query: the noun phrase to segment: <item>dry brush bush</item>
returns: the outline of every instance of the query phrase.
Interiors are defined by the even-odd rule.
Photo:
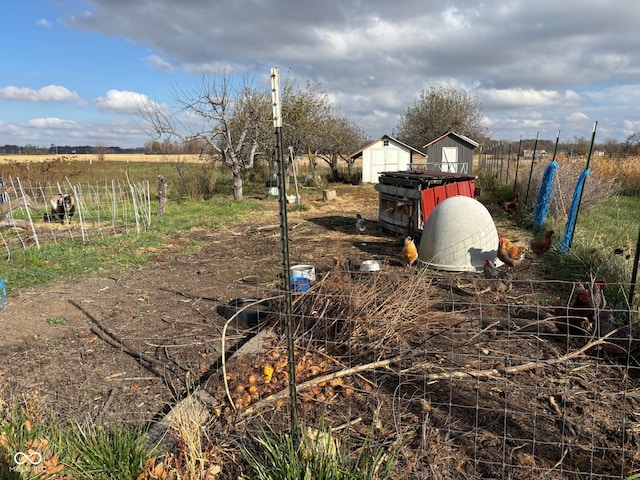
[[[578,179],[586,167],[585,159],[572,159],[560,156],[557,160],[558,166],[554,179],[552,193],[549,205],[549,214],[556,218],[566,218],[571,205],[573,196]],[[590,209],[600,204],[621,188],[621,177],[617,175],[611,175],[604,169],[602,160],[590,164],[591,173],[586,177],[581,203],[581,208]],[[519,175],[522,179],[517,186],[522,199],[526,194],[527,188],[529,188],[529,201],[535,204],[542,182],[544,173],[549,163],[545,161],[537,161],[532,168],[529,161],[520,163],[519,170]],[[529,171],[532,176],[529,183]]]
[[[623,188],[638,189],[640,185],[640,157],[610,158],[612,157],[597,157],[592,160],[590,167],[596,176],[613,180]]]
[[[295,299],[293,311],[299,335],[326,344],[329,352],[336,355],[348,355],[351,361],[373,361],[410,352],[425,341],[424,335],[431,333],[440,326],[452,326],[463,318],[457,313],[446,312],[438,309],[445,299],[444,291],[433,283],[433,276],[419,275],[419,269],[414,269],[405,275],[370,274],[357,272],[346,262],[339,260],[335,268],[306,294]]]

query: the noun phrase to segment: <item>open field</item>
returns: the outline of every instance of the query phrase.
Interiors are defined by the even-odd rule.
[[[180,162],[197,163],[202,161],[199,155],[193,155],[183,154],[175,155],[131,154],[110,154],[106,153],[101,155],[96,154],[48,155],[0,155],[0,164],[7,163],[27,163],[64,161],[91,162],[111,161],[128,162]]]

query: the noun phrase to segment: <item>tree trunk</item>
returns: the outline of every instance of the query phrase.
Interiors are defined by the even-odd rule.
[[[308,147],[307,152],[307,156],[309,164],[311,174],[315,179],[316,171],[316,160],[315,156],[310,147]]]
[[[339,179],[339,173],[337,161],[337,158],[332,156],[330,166],[333,180],[337,182]]]
[[[233,171],[233,190],[234,200],[239,201],[243,199],[243,184],[242,173],[239,171]]]

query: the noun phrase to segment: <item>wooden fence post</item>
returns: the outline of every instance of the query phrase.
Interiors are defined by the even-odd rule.
[[[166,180],[163,175],[159,175],[158,178],[158,216],[162,216],[165,212],[167,196],[167,185]]]

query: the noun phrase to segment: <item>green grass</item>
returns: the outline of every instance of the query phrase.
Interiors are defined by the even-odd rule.
[[[8,293],[16,292],[25,288],[49,284],[63,278],[72,278],[91,273],[99,272],[105,274],[146,266],[164,245],[167,238],[195,228],[215,230],[238,222],[269,207],[262,202],[251,198],[238,202],[228,198],[218,198],[207,201],[197,201],[169,202],[164,216],[159,217],[152,215],[151,228],[138,234],[132,233],[102,238],[94,237],[83,243],[79,238],[41,244],[39,249],[35,246],[13,251],[11,256],[3,265],[2,275],[5,280]],[[196,253],[203,244],[189,241],[179,253]]]
[[[151,457],[151,452],[145,445],[145,437],[143,431],[138,428],[127,428],[116,427],[108,429],[101,427],[76,425],[62,437],[62,449],[68,470],[74,473],[76,478],[103,480],[135,479],[142,473],[146,460]]]
[[[631,243],[636,239],[640,225],[640,195],[612,195],[596,208],[579,213],[578,220],[578,239],[594,245],[611,246],[612,248],[621,247],[623,243]]]
[[[47,323],[52,326],[62,326],[67,325],[69,321],[66,317],[62,316],[54,316],[47,319]]]
[[[371,444],[371,432],[360,447],[352,450],[340,443],[331,431],[321,427],[321,429],[303,437],[299,445],[288,432],[277,432],[263,429],[252,446],[241,445],[241,451],[250,471],[240,478],[244,480],[300,479],[329,480],[373,480],[389,478],[399,446],[388,451],[384,447],[374,448]]]
[[[54,418],[41,419],[36,404],[24,399],[20,402],[0,409],[0,480],[55,478],[59,477],[91,479],[135,479],[143,471],[146,461],[152,457],[153,448],[145,446],[146,437],[142,429],[138,427],[127,428],[121,427],[107,428],[75,424],[60,426]],[[35,466],[22,461],[23,456],[20,452],[26,454],[35,461]],[[43,475],[44,470],[50,475]]]

